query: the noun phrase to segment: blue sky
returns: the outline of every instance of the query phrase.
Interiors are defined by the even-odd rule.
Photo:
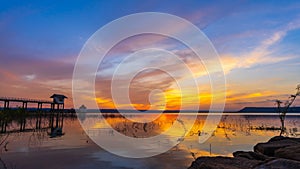
[[[76,59],[83,45],[94,32],[106,24],[122,16],[139,12],[161,12],[173,14],[186,19],[198,26],[207,36],[211,41],[220,55],[226,74],[228,94],[227,109],[238,109],[244,106],[273,105],[272,100],[278,98],[285,99],[288,94],[294,92],[294,88],[300,81],[299,75],[300,69],[300,50],[299,46],[300,38],[300,2],[295,1],[159,1],[142,2],[138,1],[12,1],[1,1],[0,10],[0,54],[2,62],[0,64],[0,78],[8,82],[0,85],[0,94],[5,96],[36,97],[46,98],[54,92],[71,95],[71,81],[73,69]],[[109,99],[103,91],[103,99]],[[112,57],[109,61],[119,60]],[[165,45],[171,41],[164,41]],[[72,106],[71,99],[69,105]]]

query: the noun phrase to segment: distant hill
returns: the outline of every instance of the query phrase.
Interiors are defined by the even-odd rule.
[[[278,111],[276,107],[246,107],[238,111],[240,113],[277,113]],[[290,107],[288,111],[290,113],[300,113],[300,107]]]

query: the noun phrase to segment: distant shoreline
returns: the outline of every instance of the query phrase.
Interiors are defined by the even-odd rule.
[[[144,110],[135,110],[123,109],[119,110],[115,109],[86,109],[85,111],[88,113],[92,113],[96,112],[100,110],[103,113],[120,113],[118,112],[127,113],[177,113],[181,112],[186,113],[218,113],[233,114],[237,113],[244,114],[253,114],[258,113],[258,115],[261,114],[276,114],[277,112],[277,108],[275,107],[245,107],[240,110],[236,111],[225,111],[221,112],[217,111],[201,110],[197,111],[189,110]],[[300,115],[300,107],[291,107],[290,109],[289,107],[288,113],[293,113],[297,114],[298,112]],[[28,111],[33,111],[38,110],[35,108],[27,108]],[[48,108],[44,108],[41,110],[45,111],[49,111],[52,109]],[[75,109],[64,109],[65,112],[74,110]],[[3,107],[0,107],[0,110],[3,110]],[[10,108],[13,109],[19,109],[17,108]]]
[[[197,111],[189,110],[148,110],[131,110],[125,109],[121,110],[113,109],[101,109],[99,110],[103,113],[117,113],[120,111],[126,113],[128,112],[129,113],[135,112],[140,113],[146,112],[147,113],[162,113],[160,112],[167,113],[177,113],[181,112],[188,113],[220,113],[222,112],[217,111],[201,110]],[[232,113],[230,114],[237,113],[260,113],[272,113],[276,114],[277,112],[277,108],[275,107],[245,107],[240,110],[236,111],[223,111],[222,113]],[[300,113],[300,107],[291,107],[290,109],[289,107],[288,113]],[[86,111],[91,113],[94,112],[99,111],[96,109],[87,109]]]

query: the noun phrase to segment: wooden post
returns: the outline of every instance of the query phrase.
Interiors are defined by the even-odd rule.
[[[52,131],[53,127],[54,117],[54,112],[55,104],[53,103],[51,103],[50,117],[49,120],[49,126],[51,129]]]
[[[63,127],[64,113],[64,103],[62,103],[61,117],[61,129]]]
[[[42,104],[43,104],[42,102],[40,106],[39,119],[39,125],[38,123],[39,128],[41,128],[42,114]]]
[[[5,101],[4,102],[4,109],[8,109],[9,107],[9,101],[7,100]]]
[[[57,110],[56,115],[56,129],[58,127],[59,117],[59,112]]]
[[[41,122],[41,115],[42,107],[42,103],[38,103],[38,106],[36,118],[36,129],[40,129],[41,127],[40,128]]]
[[[27,108],[27,102],[22,102],[23,104],[22,103],[22,107],[25,111]]]

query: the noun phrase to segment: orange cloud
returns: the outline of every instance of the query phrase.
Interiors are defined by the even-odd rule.
[[[136,104],[132,103],[131,105],[134,109],[139,110],[148,110],[152,107],[151,106],[150,104]]]
[[[113,109],[115,108],[115,104],[110,100],[112,99],[102,98],[100,97],[96,97],[95,101],[96,101],[99,107],[99,108],[104,109],[102,108]]]

